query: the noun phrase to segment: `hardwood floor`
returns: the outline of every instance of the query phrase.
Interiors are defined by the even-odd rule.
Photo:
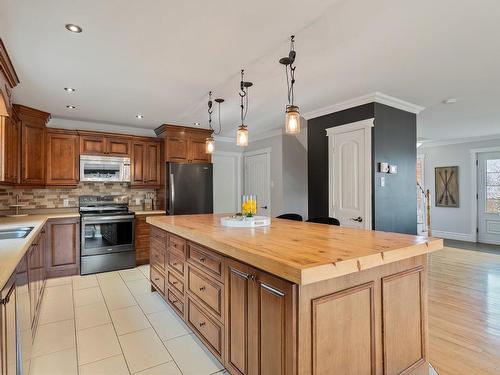
[[[429,353],[431,364],[440,375],[463,375],[500,374],[500,255],[446,247],[430,256],[429,269]]]

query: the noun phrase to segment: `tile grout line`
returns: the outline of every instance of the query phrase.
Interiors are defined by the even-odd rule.
[[[99,287],[100,292],[103,297],[104,303],[108,312],[109,317],[115,333],[116,339],[118,342],[121,352],[121,354],[126,365],[128,370],[129,374],[132,374],[128,363],[124,353],[123,348],[119,339],[119,337],[117,333],[116,328],[113,321],[110,310],[103,292],[101,288],[101,283],[98,277],[96,276]],[[118,275],[121,279],[121,276],[118,272]],[[112,357],[106,357],[108,358],[103,358],[105,359],[110,358]]]
[[[168,349],[153,325],[139,303],[138,302],[135,295],[132,292],[123,278],[119,272],[119,275],[122,279],[132,295],[137,304],[137,305],[148,321],[156,335],[171,358],[171,360],[164,363],[168,363],[173,361],[175,365],[178,369],[181,374],[182,375],[183,374],[180,368],[171,352]],[[150,281],[146,275],[139,270],[140,273],[144,276],[146,280],[150,283]],[[147,369],[142,370],[143,371]],[[152,366],[155,367],[157,366]]]
[[[77,374],[79,375],[80,371],[79,368],[78,349],[77,331],[76,314],[76,310],[74,297],[73,282],[73,276],[71,279],[71,289],[72,299],[73,309],[74,327],[75,333],[74,331],[75,345],[76,367]]]

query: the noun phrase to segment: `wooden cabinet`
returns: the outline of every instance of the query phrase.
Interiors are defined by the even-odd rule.
[[[47,277],[59,277],[79,274],[80,254],[80,217],[69,218],[51,219],[47,222],[47,243],[45,267],[47,273]]]
[[[0,182],[10,184],[14,184],[18,182],[19,144],[20,125],[16,115],[14,113],[9,117],[0,116]]]
[[[161,161],[161,143],[156,140],[133,140],[131,147],[131,187],[159,187],[161,183],[160,173]]]
[[[15,275],[13,275],[7,282],[4,288],[0,292],[0,374],[5,375],[15,375],[17,373],[17,343],[16,320],[16,292]]]
[[[45,267],[46,243],[46,228],[44,227],[41,232],[33,242],[30,247],[27,253],[28,269],[28,278],[29,282],[28,284],[30,299],[30,305],[31,307],[30,312],[32,333],[35,334],[38,320],[41,299],[44,290],[46,277]]]
[[[46,124],[50,118],[50,114],[42,111],[20,105],[14,105],[14,108],[21,122],[21,158],[20,185],[35,186],[44,186],[46,181]]]
[[[47,177],[46,181],[47,185],[61,185],[68,186],[77,185],[79,180],[79,152],[78,135],[75,131],[53,130],[52,129],[47,131]]]
[[[129,137],[124,136],[120,137],[112,134],[104,133],[87,132],[79,131],[80,137],[80,154],[85,155],[97,155],[120,156],[130,156],[131,152],[131,142]]]
[[[150,238],[151,228],[150,224],[146,223],[146,219],[150,214],[144,214],[136,215],[135,222],[135,241],[136,261],[136,265],[138,265],[150,263]],[[154,215],[160,215],[159,213]]]
[[[205,142],[207,137],[211,136],[211,131],[207,129],[203,129],[165,124],[154,130],[157,135],[165,139],[165,161],[185,163],[211,163],[211,154],[206,153],[205,146]]]
[[[228,260],[226,271],[226,339],[225,362],[230,371],[239,374],[295,374],[294,360],[295,346],[294,336],[296,320],[295,313],[295,285],[236,261]]]

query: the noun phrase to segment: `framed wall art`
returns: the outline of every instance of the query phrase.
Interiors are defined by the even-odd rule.
[[[435,167],[435,207],[450,207],[455,208],[459,207],[459,189],[458,170],[458,166],[453,166],[449,167]]]

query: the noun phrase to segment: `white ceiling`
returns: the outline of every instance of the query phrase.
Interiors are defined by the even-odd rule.
[[[284,69],[277,60],[288,53],[288,36],[293,33],[297,41],[296,101],[303,113],[377,91],[426,107],[418,116],[418,136],[430,139],[449,139],[500,133],[500,21],[500,2],[496,0],[271,0],[236,1],[232,0],[147,1],[103,0],[0,0],[0,34],[6,45],[21,81],[14,94],[15,101],[51,112],[56,117],[149,128],[165,123],[184,124],[207,123],[206,108],[207,93],[211,89],[226,100],[221,110],[225,136],[233,136],[239,121],[239,69],[246,68],[246,79],[255,82],[250,91],[250,107],[247,121],[250,131],[256,133],[281,126],[286,98]],[[66,32],[65,23],[76,23],[84,28],[81,34]],[[441,104],[448,97],[459,97],[459,102],[452,105]],[[77,93],[68,94],[62,90],[66,86],[77,87]],[[77,105],[76,111],[66,110],[66,104]],[[138,112],[146,117],[140,121],[135,118]]]

